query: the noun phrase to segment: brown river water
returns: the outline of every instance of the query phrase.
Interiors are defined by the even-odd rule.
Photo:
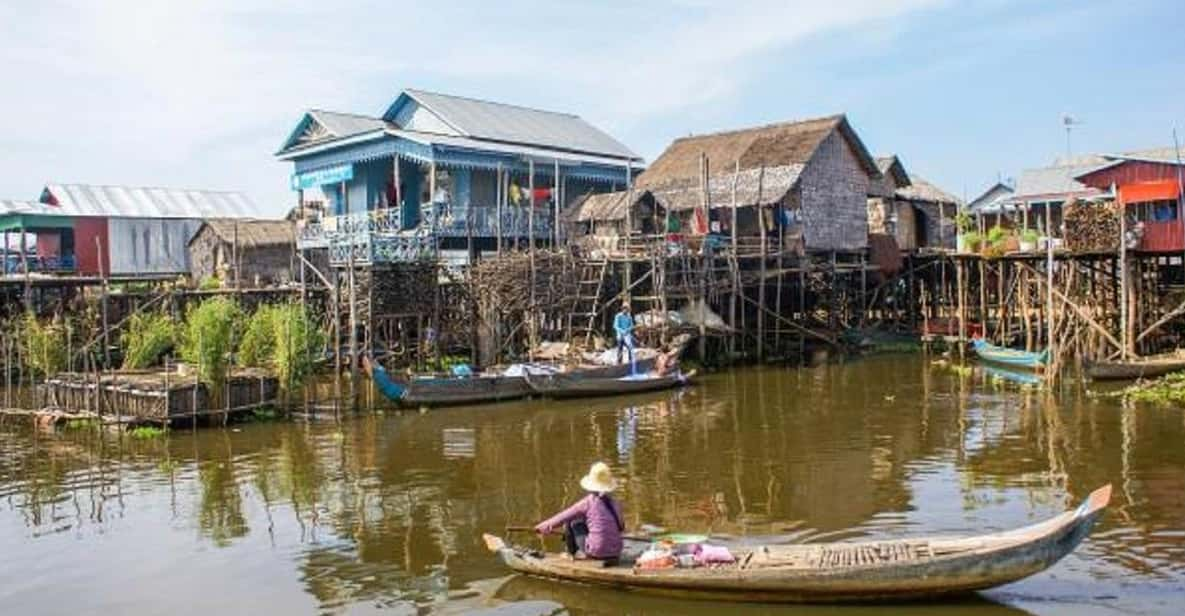
[[[389,409],[340,419],[243,424],[224,429],[178,429],[163,437],[144,439],[82,428],[36,431],[21,421],[0,425],[0,614],[448,614],[505,605],[521,614],[549,613],[559,603],[571,614],[880,614],[1185,614],[1185,410],[1165,407],[1130,407],[1074,389],[1052,396],[995,378],[980,368],[963,377],[919,355],[892,355],[812,368],[750,368],[710,375],[694,388],[639,397],[566,402],[532,401],[416,412]],[[597,459],[608,461],[625,482],[619,493],[631,528],[647,523],[687,531],[779,536],[782,541],[820,541],[909,535],[979,533],[1016,527],[1059,513],[1104,483],[1115,485],[1112,507],[1080,549],[1045,573],[956,603],[841,608],[681,601],[511,576],[481,545],[480,533],[536,522],[579,496],[578,477]],[[517,536],[518,541],[537,546],[534,536]]]

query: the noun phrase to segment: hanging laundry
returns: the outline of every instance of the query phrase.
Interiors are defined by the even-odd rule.
[[[774,213],[772,209],[762,209],[762,215],[764,216],[766,229],[771,230],[775,228],[775,224]]]
[[[551,188],[535,188],[533,195],[533,203],[536,205],[550,200],[552,191]]]
[[[518,205],[522,198],[522,192],[523,192],[517,184],[512,182],[509,189],[509,198],[511,203]]]
[[[700,208],[695,208],[692,220],[692,233],[698,235],[704,235],[708,233],[709,227],[706,212]]]

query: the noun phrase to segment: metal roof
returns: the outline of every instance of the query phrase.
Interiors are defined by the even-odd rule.
[[[405,89],[404,93],[464,135],[478,139],[591,153],[609,157],[639,159],[638,155],[609,135],[575,115],[541,110],[507,104],[411,89]],[[390,117],[399,100],[385,116]]]
[[[595,164],[616,167],[624,167],[626,162],[623,158],[583,153],[579,153],[542,147],[534,147],[527,145],[489,142],[473,138],[395,129],[387,129],[387,134],[428,145],[485,152],[495,152],[535,159],[537,164],[545,165],[557,160],[563,164]],[[633,168],[639,172],[643,169],[636,161]]]
[[[1017,184],[1013,199],[1019,201],[1029,200],[1033,197],[1047,197],[1062,198],[1071,194],[1087,194],[1098,192],[1073,178],[1099,167],[1102,161],[1094,161],[1080,160],[1071,165],[1053,166],[1023,170]]]
[[[205,219],[216,218],[265,218],[259,207],[243,193],[233,192],[142,187],[106,186],[79,184],[51,184],[44,187],[41,202],[61,207],[61,213],[67,215],[112,217]]]
[[[0,199],[0,215],[11,214],[32,214],[55,213],[53,212],[45,212],[44,210],[49,207],[38,202],[21,200],[6,200]]]
[[[387,127],[388,123],[381,119],[357,114],[320,110],[310,110],[309,114],[336,138],[341,138],[382,129]]]

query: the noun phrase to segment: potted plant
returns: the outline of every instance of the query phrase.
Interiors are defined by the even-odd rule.
[[[972,231],[968,231],[959,235],[959,241],[961,245],[959,249],[960,252],[965,252],[974,253],[978,252],[980,247],[983,242],[983,238],[978,232]]]
[[[1023,252],[1032,252],[1036,250],[1039,237],[1039,233],[1033,229],[1026,229],[1021,232],[1019,249]]]
[[[960,253],[967,252],[974,252],[975,250],[967,245],[966,239],[968,235],[974,233],[974,222],[971,216],[965,209],[961,209],[955,215],[953,221],[957,231],[956,242],[956,251]]]

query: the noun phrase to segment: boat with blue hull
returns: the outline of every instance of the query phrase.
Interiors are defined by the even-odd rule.
[[[1021,368],[1039,371],[1043,370],[1049,361],[1049,353],[1047,349],[1040,352],[1033,352],[1018,350],[991,344],[981,338],[972,339],[972,347],[979,358],[985,361],[1013,368]]]

